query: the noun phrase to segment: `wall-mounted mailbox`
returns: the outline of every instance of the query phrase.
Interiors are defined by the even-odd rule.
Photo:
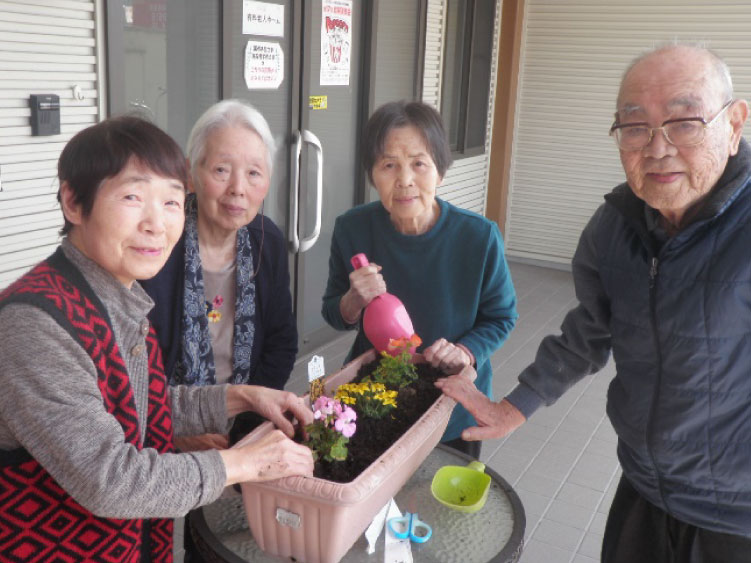
[[[60,101],[58,95],[50,94],[31,94],[29,103],[31,110],[31,119],[32,135],[37,136],[53,135],[60,134]]]

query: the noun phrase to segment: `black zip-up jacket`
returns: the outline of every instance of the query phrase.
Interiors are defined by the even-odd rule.
[[[611,192],[583,231],[572,265],[579,305],[565,317],[561,335],[544,339],[534,363],[520,375],[520,384],[507,398],[528,416],[541,404],[551,404],[577,381],[604,366],[612,351],[617,371],[608,391],[607,412],[619,439],[618,452],[624,475],[643,497],[684,522],[712,530],[751,537],[751,187],[751,147],[742,139],[738,154],[730,158],[724,173],[688,226],[659,246],[648,229],[644,205],[624,183]]]

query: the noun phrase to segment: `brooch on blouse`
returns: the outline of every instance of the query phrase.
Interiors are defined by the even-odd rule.
[[[222,315],[219,309],[222,305],[224,301],[223,297],[220,295],[216,295],[212,302],[206,301],[207,316],[210,323],[216,323],[220,321],[222,317]]]

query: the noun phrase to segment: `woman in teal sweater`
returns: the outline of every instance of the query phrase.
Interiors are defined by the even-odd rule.
[[[431,106],[417,102],[390,102],[378,108],[366,125],[363,146],[363,164],[381,200],[354,208],[338,218],[334,228],[329,266],[329,278],[323,301],[322,315],[333,328],[343,330],[359,328],[362,310],[373,298],[387,291],[397,296],[405,305],[416,332],[427,346],[421,351],[432,365],[453,374],[468,365],[475,365],[478,375],[476,387],[492,398],[492,372],[489,357],[504,343],[517,318],[515,292],[504,256],[502,237],[496,224],[475,213],[460,209],[436,197],[436,191],[451,163],[451,153],[440,116]],[[478,459],[481,442],[463,442],[460,437],[462,429],[476,425],[473,417],[460,405],[455,409],[443,438],[444,442]],[[349,360],[373,346],[360,329],[349,355]],[[353,271],[349,258],[363,252],[371,262],[368,266]]]

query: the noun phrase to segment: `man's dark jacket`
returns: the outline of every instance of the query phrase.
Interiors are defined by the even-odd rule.
[[[530,405],[530,395],[549,405],[580,378],[603,367],[612,351],[617,373],[608,390],[607,412],[618,436],[618,453],[625,477],[644,498],[681,520],[706,529],[751,537],[751,185],[751,149],[743,139],[738,154],[730,158],[723,175],[697,211],[691,223],[659,246],[647,226],[644,204],[625,183],[611,192],[585,228],[572,264],[579,306],[568,314],[562,326],[562,335],[544,339],[535,362],[520,377],[521,383],[509,397],[512,403]]]

